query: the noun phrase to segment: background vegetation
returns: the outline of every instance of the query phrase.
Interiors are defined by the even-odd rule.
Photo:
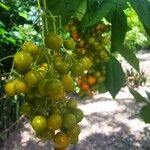
[[[10,55],[13,55],[20,46],[26,39],[31,40],[37,42],[40,40],[40,36],[39,31],[40,31],[39,24],[40,24],[37,11],[38,9],[35,0],[30,1],[24,0],[0,0],[0,59]],[[128,19],[128,31],[126,35],[125,44],[132,50],[136,51],[142,49],[148,49],[150,45],[150,39],[146,33],[141,22],[140,22],[138,17],[134,10],[130,7],[124,10],[126,14]],[[19,107],[22,102],[22,98],[17,101],[16,98],[11,101],[5,98],[0,99],[0,109],[4,111],[0,111],[0,131],[1,131],[9,127],[11,123],[17,119],[19,115]],[[11,58],[0,62],[0,75],[1,79],[0,86],[0,94],[2,98],[4,96],[3,85],[5,82],[6,77],[7,79],[7,74],[10,70],[12,62]],[[87,21],[87,18],[92,15],[90,11],[90,13],[85,14],[84,19],[82,14],[76,12],[77,18],[83,18],[82,25],[84,26]],[[98,10],[102,3],[95,3],[98,1],[94,1],[91,10]],[[64,7],[63,3],[58,3],[57,10],[54,6],[51,11],[59,11],[62,5]],[[95,16],[95,20],[90,21],[89,27],[93,23],[100,19]],[[84,3],[78,10],[82,9],[84,12]],[[119,4],[123,7],[126,6],[124,3]],[[66,17],[67,11],[64,11],[64,17]],[[50,8],[52,6],[47,6]],[[53,4],[55,5],[55,1]],[[73,2],[77,4],[77,2]],[[104,7],[101,8],[104,9]]]

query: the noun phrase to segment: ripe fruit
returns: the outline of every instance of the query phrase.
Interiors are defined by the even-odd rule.
[[[66,134],[62,132],[58,132],[54,137],[53,141],[54,143],[55,148],[62,149],[64,149],[68,147],[69,143],[69,139]]]
[[[31,125],[32,124],[33,129],[37,131],[41,131],[45,129],[46,129],[47,122],[46,118],[40,115],[36,116],[33,118]]]
[[[19,93],[26,93],[28,91],[28,87],[24,80],[20,78],[19,78],[15,80],[15,84],[16,92]]]
[[[29,53],[32,57],[36,57],[39,53],[40,51],[38,47],[38,46],[33,43],[28,41],[29,42],[25,42],[22,46],[21,49],[25,52]]]
[[[56,130],[60,128],[62,124],[62,117],[61,116],[57,114],[54,114],[50,116],[47,121],[47,128],[50,130]]]
[[[29,70],[30,66],[32,62],[32,58],[29,53],[23,52],[25,51],[19,51],[21,52],[17,52],[14,56],[14,64],[17,70],[23,72]]]
[[[39,81],[39,73],[35,70],[30,70],[30,71],[26,73],[24,78],[26,83],[27,83],[28,86],[32,88],[36,87]]]
[[[59,50],[61,47],[63,43],[63,40],[61,36],[57,34],[53,33],[48,33],[50,34],[47,34],[45,38],[46,46],[51,49],[55,50]]]
[[[89,89],[89,84],[85,82],[84,82],[80,84],[80,88],[84,91],[88,91]]]
[[[74,109],[72,112],[73,114],[76,118],[77,123],[81,121],[83,119],[84,115],[82,110],[78,108]]]
[[[73,31],[71,35],[75,42],[76,41],[79,39],[79,33],[77,31]]]
[[[17,92],[15,88],[15,81],[13,80],[8,82],[7,82],[5,86],[5,90],[6,94],[11,95],[9,96],[13,96],[17,94]]]
[[[66,114],[65,114],[63,118],[63,128],[68,129],[69,129],[75,126],[77,122],[76,123],[76,118],[74,114],[70,113]]]
[[[65,91],[69,93],[73,92],[75,87],[73,79],[70,75],[63,75],[61,81],[63,85],[64,89],[64,91]]]
[[[97,81],[96,77],[95,77],[91,75],[90,74],[87,78],[87,81],[89,85],[94,85],[92,84],[96,83],[96,79]]]
[[[25,94],[25,101],[21,107],[21,114],[25,114],[30,120],[32,126],[36,133],[36,136],[42,140],[50,140],[54,142],[55,149],[60,150],[65,150],[70,143],[76,143],[80,132],[80,128],[76,122],[82,120],[82,112],[77,109],[77,101],[74,99],[68,99],[69,94],[74,91],[75,87],[75,83],[74,83],[77,79],[81,79],[82,83],[86,82],[86,74],[91,66],[91,62],[95,59],[93,59],[94,54],[91,55],[91,53],[87,54],[89,48],[93,49],[93,46],[88,44],[86,39],[79,39],[80,37],[77,26],[78,22],[72,20],[72,23],[70,22],[67,27],[71,33],[69,34],[62,30],[56,30],[62,34],[51,33],[47,34],[45,38],[45,45],[40,47],[35,44],[31,42],[26,42],[22,45],[21,50],[14,55],[14,64],[15,68],[13,68],[11,73],[13,81],[10,81],[6,84],[5,89],[6,93],[13,96],[14,95],[22,93],[21,95]],[[73,38],[67,36],[71,34]],[[77,45],[74,39],[77,40]],[[95,41],[98,39],[95,37]]]

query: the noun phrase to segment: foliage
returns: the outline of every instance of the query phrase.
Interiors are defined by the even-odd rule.
[[[148,48],[150,45],[150,38],[146,33],[144,30],[144,28],[141,22],[139,21],[138,16],[137,16],[135,11],[130,7],[126,9],[125,12],[127,16],[128,26],[128,31],[126,35],[125,41],[124,43],[133,50],[135,50],[140,48],[144,49],[142,48]]]
[[[37,31],[33,29],[33,22],[35,22],[37,18],[37,10],[35,6],[35,1],[28,1],[20,0],[22,1],[17,0],[17,1],[12,0],[11,2],[6,0],[2,0],[4,1],[0,2],[0,12],[1,10],[0,19],[0,58],[6,57],[6,56],[14,54],[16,50],[19,46],[21,44],[27,39],[31,39],[31,35],[33,38],[33,34],[34,36],[36,41],[38,41],[39,37]],[[6,60],[2,62],[3,66],[0,66],[1,70],[8,71],[9,71],[12,62],[10,57],[10,59]]]
[[[20,46],[26,39],[31,39],[31,35],[38,43],[40,37],[39,36],[38,32],[36,30],[38,29],[38,25],[34,25],[35,29],[33,27],[33,22],[35,22],[37,18],[37,9],[35,5],[35,0],[31,1],[19,0],[1,0],[0,3],[0,12],[1,10],[0,17],[0,59],[2,59],[8,56],[9,58],[4,60],[0,62],[0,97],[1,95],[0,104],[0,131],[8,131],[6,132],[1,132],[0,137],[0,141],[6,139],[9,131],[6,130],[19,118],[20,114],[20,107],[24,100],[25,99],[21,96],[9,97],[5,95],[3,88],[5,81],[7,77],[7,72],[9,72],[12,65],[12,58],[10,57],[9,56],[14,54],[16,51]]]
[[[129,88],[130,93],[134,96],[135,100],[140,103],[144,103],[145,105],[141,108],[140,112],[140,116],[143,120],[145,123],[150,123],[150,114],[149,116],[150,112],[150,92],[146,91],[145,92],[147,96],[147,98],[143,97],[142,95],[132,88]]]
[[[107,24],[111,25],[111,45],[110,49],[106,53],[110,56],[110,60],[107,62],[106,69],[107,70],[106,77],[106,88],[114,98],[120,90],[123,84],[124,74],[121,65],[112,53],[117,52],[121,54],[135,69],[139,71],[139,63],[135,55],[131,50],[130,46],[124,47],[125,36],[126,40],[125,45],[132,39],[136,39],[138,38],[140,46],[143,46],[143,41],[147,46],[148,38],[144,40],[145,34],[141,34],[143,30],[142,24],[149,36],[150,34],[150,18],[149,20],[150,12],[150,0],[137,0],[139,1],[131,0],[91,0],[50,0],[44,0],[40,3],[43,9],[43,16],[42,14],[44,24],[42,24],[46,32],[54,31],[52,30],[57,29],[61,32],[60,28],[64,27],[72,18],[79,21],[79,28],[83,38],[88,34],[88,29],[97,24],[104,18],[110,23]],[[27,39],[38,42],[40,42],[38,31],[40,31],[39,25],[41,25],[38,11],[37,7],[31,5],[35,5],[35,1],[15,0],[4,0],[0,2],[0,11],[2,12],[0,15],[1,20],[0,21],[0,58],[10,55],[15,53],[19,46],[21,44]],[[133,21],[137,22],[138,17],[141,22],[137,28],[129,24],[134,24],[129,20],[130,14],[132,17],[132,12],[127,12],[131,10],[130,5],[135,11],[133,15],[134,16],[136,11],[137,18],[133,17]],[[2,65],[0,69],[5,71],[9,71],[12,63],[12,59],[8,59],[7,61],[1,61]],[[142,100],[146,102],[145,98],[141,97],[139,93],[132,89],[129,91],[134,95],[136,99]],[[145,119],[143,116],[147,115],[147,110],[149,107],[144,107],[141,111],[141,116],[147,123],[147,116]],[[134,30],[128,31],[130,26]],[[46,7],[45,2],[48,2]],[[126,34],[130,33],[127,37]],[[78,69],[79,64],[76,68]],[[40,22],[35,22],[38,20]],[[61,49],[62,51],[65,49]],[[139,33],[140,28],[140,35]]]
[[[139,64],[137,59],[133,52],[130,58],[129,56],[131,51],[126,48],[124,49],[123,50],[123,45],[125,38],[126,33],[128,29],[127,26],[127,17],[130,17],[123,12],[131,5],[132,7],[135,11],[138,17],[146,29],[146,32],[148,32],[150,28],[150,22],[149,18],[150,14],[149,8],[150,10],[150,4],[149,0],[140,0],[136,2],[133,0],[128,1],[128,0],[123,1],[119,0],[87,0],[89,1],[84,0],[80,1],[81,0],[71,1],[67,0],[65,1],[61,0],[59,1],[59,5],[54,9],[53,5],[58,3],[57,2],[47,0],[48,8],[50,12],[54,15],[61,15],[61,12],[63,12],[62,18],[63,22],[62,22],[64,26],[67,22],[72,16],[77,19],[80,20],[80,25],[82,33],[87,31],[85,29],[90,27],[98,23],[102,18],[106,18],[112,25],[111,30],[111,51],[112,53],[117,51],[121,53],[124,58],[137,70],[139,70]],[[121,82],[116,86],[120,87],[120,88],[118,88],[117,93],[115,87],[112,86],[111,93],[113,97],[118,93],[121,87],[122,86],[120,86]],[[118,83],[117,78],[113,82],[117,84]],[[121,74],[121,68],[120,70],[119,74]],[[114,77],[109,77],[112,78]]]

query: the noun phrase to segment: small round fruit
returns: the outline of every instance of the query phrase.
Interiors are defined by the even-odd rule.
[[[13,96],[17,94],[17,92],[15,88],[15,80],[14,80],[7,82],[5,86],[5,93],[11,96]]]
[[[91,85],[95,84],[97,80],[95,76],[90,75],[87,77],[87,81],[89,85]]]
[[[70,113],[66,114],[65,114],[63,118],[63,128],[68,129],[72,128],[76,125],[77,121],[76,123],[76,118],[74,114]]]
[[[66,93],[63,91],[62,91],[58,94],[54,94],[50,96],[50,100],[55,101],[63,101],[65,96],[66,96]]]
[[[22,104],[21,107],[20,114],[28,115],[31,111],[32,109],[31,105],[28,103],[26,102]]]
[[[77,108],[72,111],[72,112],[76,118],[77,123],[78,123],[83,119],[84,115],[83,111],[81,109]]]
[[[55,114],[60,115],[61,113],[60,109],[56,107],[52,107],[51,112],[53,114]]]
[[[99,83],[103,83],[105,80],[105,76],[104,75],[100,75],[102,76],[98,77],[97,82]]]
[[[82,82],[80,86],[81,90],[86,91],[88,91],[90,87],[88,83],[84,82],[83,83]]]
[[[74,136],[68,136],[70,141],[70,144],[77,144],[78,140],[78,135],[76,136],[72,137]]]
[[[54,137],[53,139],[54,145],[55,148],[63,150],[67,148],[69,145],[69,139],[66,134],[62,132],[58,132]]]
[[[79,125],[77,124],[75,124],[77,125],[72,128],[68,130],[67,129],[67,133],[66,131],[67,135],[71,136],[72,137],[78,136],[80,134],[81,130]]]
[[[39,81],[37,88],[40,95],[42,96],[46,96],[47,94],[47,86],[48,80],[46,79],[41,79],[43,80]]]
[[[47,86],[48,93],[51,95],[55,94],[59,94],[62,90],[63,92],[63,86],[61,82],[59,81],[61,80],[56,79],[52,79],[48,81]]]
[[[79,62],[77,62],[73,64],[71,68],[71,72],[73,76],[82,76],[83,75],[85,70],[83,65]]]
[[[36,116],[35,116],[32,121],[32,123],[31,123],[34,130],[38,131],[42,131],[42,130],[46,129],[47,123],[47,122],[46,118],[40,115]]]
[[[39,81],[39,74],[36,70],[32,70],[28,72],[24,75],[26,76],[24,77],[25,81],[29,87],[33,88],[37,86]]]
[[[98,78],[99,77],[101,76],[101,72],[100,71],[96,71],[98,72],[95,72],[94,76]]]
[[[62,117],[61,116],[57,114],[54,114],[50,116],[47,121],[47,128],[50,130],[56,130],[60,128],[62,124]]]
[[[70,67],[69,63],[63,62],[58,62],[56,63],[55,64],[55,69],[61,74],[68,74],[70,69]]]
[[[52,140],[52,139],[54,135],[54,131],[53,131],[46,129],[45,130],[41,132],[37,132],[36,135],[37,137],[43,140]]]
[[[71,38],[64,40],[63,44],[66,49],[69,50],[73,50],[75,47],[75,43],[73,39]]]
[[[73,31],[71,34],[71,35],[75,42],[76,41],[79,39],[79,33],[77,31]]]
[[[29,53],[23,52],[25,51],[19,51],[21,52],[17,52],[14,56],[14,64],[17,70],[23,72],[29,70],[30,66],[32,62],[32,58]]]
[[[90,59],[88,57],[84,57],[80,59],[79,62],[84,66],[85,70],[87,70],[91,67],[92,63]]]
[[[28,41],[29,42],[25,42],[22,46],[23,47],[21,47],[23,51],[29,53],[32,57],[36,57],[39,53],[40,51],[38,47],[38,46],[33,43]]]
[[[89,36],[88,41],[89,44],[93,44],[95,41],[95,37],[90,37]]]
[[[15,80],[15,86],[17,93],[26,93],[28,91],[28,87],[24,80],[24,79],[19,78]]]
[[[53,33],[51,33],[47,34],[47,36],[45,38],[46,46],[51,49],[55,50],[59,50],[61,47],[63,43],[63,40],[61,36],[57,34]]]
[[[73,144],[77,143],[78,139],[78,137],[80,133],[81,130],[79,125],[77,124],[76,126],[71,129],[69,129],[66,133],[67,135],[70,139],[70,143]]]
[[[61,81],[63,85],[64,89],[64,91],[69,93],[74,91],[75,86],[74,83],[73,78],[69,75],[63,75]]]
[[[77,108],[77,100],[73,99],[70,99],[67,103],[67,107],[71,109]]]

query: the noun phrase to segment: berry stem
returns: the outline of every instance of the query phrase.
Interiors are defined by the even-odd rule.
[[[44,17],[45,25],[46,32],[50,31],[49,30],[48,26],[47,13],[46,14],[47,10],[47,7],[46,0],[43,0],[43,4],[44,10],[43,8],[44,13]]]
[[[5,57],[1,59],[0,58],[0,62],[4,60],[9,58],[13,58],[14,56],[15,55],[10,55]]]
[[[58,16],[53,16],[53,15],[48,9],[48,12],[52,20],[54,33],[56,33],[56,19],[54,19]]]
[[[61,16],[59,16],[59,27],[62,28]]]
[[[41,32],[42,36],[44,46],[45,44],[45,40],[44,27],[44,21],[42,17],[43,16],[44,16],[41,11],[42,9],[41,10],[40,0],[37,0],[39,12],[40,17],[42,21],[42,34]]]

